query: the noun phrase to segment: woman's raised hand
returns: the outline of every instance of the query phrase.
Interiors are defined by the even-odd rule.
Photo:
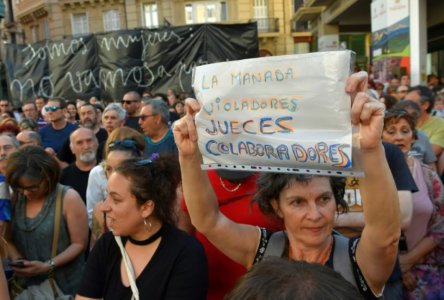
[[[187,98],[185,101],[185,107],[186,115],[174,123],[173,130],[175,141],[179,151],[180,156],[189,156],[198,153],[197,139],[198,141],[197,131],[194,119],[195,114],[200,111],[201,107],[197,100],[192,98]]]
[[[353,125],[360,125],[360,141],[361,149],[365,151],[368,150],[373,150],[380,146],[383,127],[383,123],[385,108],[381,102],[373,98],[367,94],[367,83],[368,77],[366,72],[359,72],[353,74],[347,79],[346,90],[352,97],[351,120]]]

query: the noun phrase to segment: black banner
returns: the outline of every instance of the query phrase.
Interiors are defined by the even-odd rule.
[[[93,95],[105,100],[120,100],[128,90],[147,90],[164,93],[170,88],[175,88],[177,92],[191,92],[192,69],[198,65],[224,61],[258,57],[257,23],[224,25],[220,24],[205,24],[163,28],[154,30],[146,29],[125,30],[66,39],[59,41],[49,41],[26,45],[6,44],[6,56],[5,63],[7,75],[9,97],[15,106],[19,106],[22,102],[40,96],[46,97],[61,96],[71,100],[78,98],[87,99]]]

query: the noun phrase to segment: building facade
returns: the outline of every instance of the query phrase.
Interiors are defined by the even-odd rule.
[[[235,23],[251,21],[256,21],[258,25],[258,32],[260,55],[278,55],[347,48],[356,51],[356,67],[366,70],[372,58],[371,47],[371,27],[370,0],[157,0],[37,0],[5,0],[13,5],[14,19],[3,23],[2,41],[16,43],[33,43],[47,39],[56,40],[71,36],[78,36],[84,34],[145,27],[152,28],[167,25],[178,26],[188,24],[211,22]],[[431,72],[444,74],[444,39],[440,33],[444,27],[444,17],[440,13],[444,7],[443,0],[426,0],[429,53],[427,63]],[[423,0],[407,0],[412,3]],[[401,0],[386,0],[396,2]]]
[[[258,26],[261,55],[281,55],[295,52],[295,41],[301,40],[310,40],[311,33],[303,32],[297,32],[292,24],[294,8],[294,0],[227,0],[223,1],[173,0],[148,1],[142,0],[14,0],[14,7],[15,23],[22,37],[17,43],[35,43],[46,39],[57,40],[65,37],[123,29],[130,29],[144,27],[152,28],[169,24],[173,26],[209,22],[235,23],[240,22],[257,21]]]

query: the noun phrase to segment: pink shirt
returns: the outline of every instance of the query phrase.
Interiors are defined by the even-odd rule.
[[[423,239],[427,232],[428,224],[430,220],[433,210],[433,206],[432,201],[430,198],[422,169],[421,164],[418,160],[413,158],[413,164],[412,175],[419,190],[418,192],[412,194],[413,198],[413,210],[412,221],[405,233],[408,249],[409,251],[415,247],[419,241]]]

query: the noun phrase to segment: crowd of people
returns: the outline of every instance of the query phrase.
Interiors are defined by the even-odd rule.
[[[365,175],[356,186],[362,199],[362,210],[351,209],[347,196],[346,178],[295,174],[218,170],[203,171],[194,116],[201,108],[198,101],[171,89],[165,94],[129,91],[119,100],[104,104],[96,97],[68,101],[62,97],[30,99],[15,109],[8,100],[0,100],[0,254],[3,258],[0,280],[0,299],[27,299],[25,295],[47,287],[82,299],[381,299],[444,299],[444,186],[444,90],[431,75],[428,86],[411,86],[407,75],[386,85],[371,81],[363,71],[348,77],[346,88],[352,99],[352,124],[360,126],[360,148]]]

